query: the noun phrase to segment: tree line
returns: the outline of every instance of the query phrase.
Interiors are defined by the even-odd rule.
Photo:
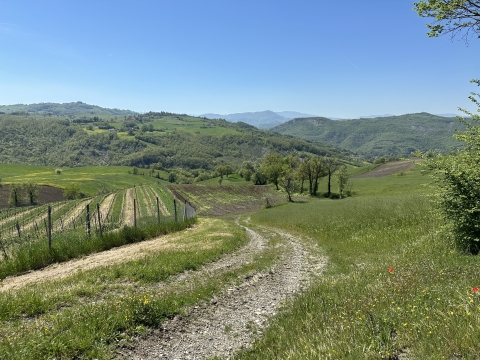
[[[304,193],[306,183],[309,196],[317,196],[319,188],[319,180],[326,177],[327,179],[327,189],[325,196],[332,197],[332,179],[335,173],[337,178],[339,187],[339,196],[343,197],[347,195],[348,175],[346,166],[337,159],[332,157],[313,155],[306,157],[300,157],[293,155],[283,157],[278,153],[268,153],[261,163],[244,162],[239,170],[239,174],[247,181],[252,181],[256,185],[263,185],[269,183],[273,183],[278,191],[281,187],[286,193],[289,201],[292,201],[292,195],[297,192]]]

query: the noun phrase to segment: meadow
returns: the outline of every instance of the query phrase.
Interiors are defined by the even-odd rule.
[[[404,174],[374,179],[354,179],[359,196],[340,200],[316,200],[306,203],[286,204],[251,215],[251,223],[277,227],[301,237],[308,243],[318,247],[329,259],[328,270],[320,275],[308,290],[284,306],[263,338],[255,344],[253,350],[240,354],[239,359],[400,359],[474,359],[478,354],[478,341],[480,334],[479,258],[459,252],[448,238],[439,231],[438,220],[432,215],[427,188],[421,184],[429,181],[417,168]]]
[[[461,253],[446,235],[440,232],[441,222],[434,216],[428,195],[430,178],[421,174],[421,166],[408,171],[383,178],[352,179],[354,196],[343,199],[297,197],[295,203],[285,203],[242,216],[240,221],[250,226],[278,228],[294,235],[310,248],[327,257],[327,268],[321,273],[313,273],[313,279],[307,289],[284,303],[263,334],[253,345],[252,349],[237,353],[236,359],[472,359],[478,356],[478,340],[480,336],[480,292],[479,257]],[[273,265],[277,256],[276,252],[266,253],[247,266],[219,273],[184,287],[176,288],[167,286],[171,277],[188,269],[194,272],[203,264],[212,262],[242,246],[247,240],[245,232],[233,221],[200,216],[195,229],[175,234],[175,242],[183,246],[148,254],[142,259],[83,272],[65,279],[42,283],[0,294],[0,358],[94,358],[105,359],[112,358],[116,348],[132,344],[135,337],[144,336],[166,319],[182,313],[190,306],[206,302],[246,274]],[[222,206],[226,200],[225,190],[241,179],[232,178],[232,182],[224,187],[218,186],[218,197],[211,194],[215,186],[210,182],[205,193],[190,189],[199,205],[211,207]],[[147,197],[150,190],[144,189],[140,196]],[[325,178],[320,185],[320,191],[326,188]],[[125,179],[148,177],[129,175]],[[351,168],[352,172],[358,173],[364,170]]]
[[[80,187],[80,191],[89,196],[93,196],[99,193],[112,192],[141,185],[148,184],[167,183],[156,178],[148,176],[147,174],[143,175],[144,170],[140,171],[140,175],[133,174],[132,167],[122,166],[106,166],[102,167],[96,166],[69,168],[43,166],[21,165],[0,164],[0,178],[3,184],[12,183],[16,183],[33,182],[39,185],[46,185],[55,187],[64,188],[73,182],[77,183]],[[162,176],[167,175],[163,171]]]

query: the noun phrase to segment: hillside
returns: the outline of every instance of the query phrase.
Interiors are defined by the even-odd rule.
[[[458,147],[461,143],[452,138],[456,128],[461,128],[461,124],[454,118],[443,117],[425,113],[416,113],[397,116],[336,121],[326,118],[318,117],[295,119],[275,127],[272,131],[285,135],[289,135],[316,142],[326,143],[359,153],[371,158],[386,156],[408,156],[416,150],[424,151],[433,150],[444,153],[451,151],[452,147]]]
[[[316,145],[306,141],[259,130],[245,123],[231,123],[224,120],[212,120],[162,112],[126,116],[102,115],[98,116],[78,115],[72,117],[28,115],[12,115],[0,114],[0,163],[9,164],[23,164],[73,167],[91,165],[122,165],[144,167],[154,164],[158,168],[174,168],[199,169],[212,170],[217,164],[226,162],[236,166],[247,160],[254,161],[259,159],[269,152],[274,151],[285,155],[292,152],[334,156],[346,158],[353,155],[347,151],[341,151],[331,146]]]
[[[62,104],[56,103],[19,104],[11,105],[0,105],[0,113],[15,115],[36,114],[41,114],[47,116],[63,116],[82,115],[86,114],[93,115],[118,115],[123,116],[134,115],[135,112],[128,110],[124,110],[103,108],[95,105],[91,105],[78,101],[79,102],[63,103]]]

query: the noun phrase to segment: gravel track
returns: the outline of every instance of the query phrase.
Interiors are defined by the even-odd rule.
[[[262,228],[262,234],[249,228],[245,227],[250,239],[249,243],[237,252],[199,270],[196,275],[203,277],[212,276],[216,271],[240,267],[253,260],[253,256],[263,250],[268,244],[268,235],[280,235],[286,248],[283,257],[269,272],[257,273],[242,280],[240,285],[230,287],[209,303],[188,309],[186,317],[178,316],[163,323],[161,328],[154,331],[145,339],[139,340],[134,349],[118,349],[118,359],[208,359],[214,357],[229,359],[236,352],[250,347],[254,340],[261,335],[263,329],[268,326],[269,318],[275,314],[283,301],[289,296],[299,291],[307,284],[313,269],[317,274],[321,272],[326,262],[325,258],[313,258],[299,240],[289,234],[276,229]],[[188,280],[189,273],[184,273],[177,280]]]

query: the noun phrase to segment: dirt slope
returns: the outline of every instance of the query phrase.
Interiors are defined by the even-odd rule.
[[[382,164],[367,172],[359,175],[352,176],[352,178],[369,178],[384,177],[402,172],[408,171],[414,167],[419,161],[417,160],[403,160],[399,161],[395,161]]]

